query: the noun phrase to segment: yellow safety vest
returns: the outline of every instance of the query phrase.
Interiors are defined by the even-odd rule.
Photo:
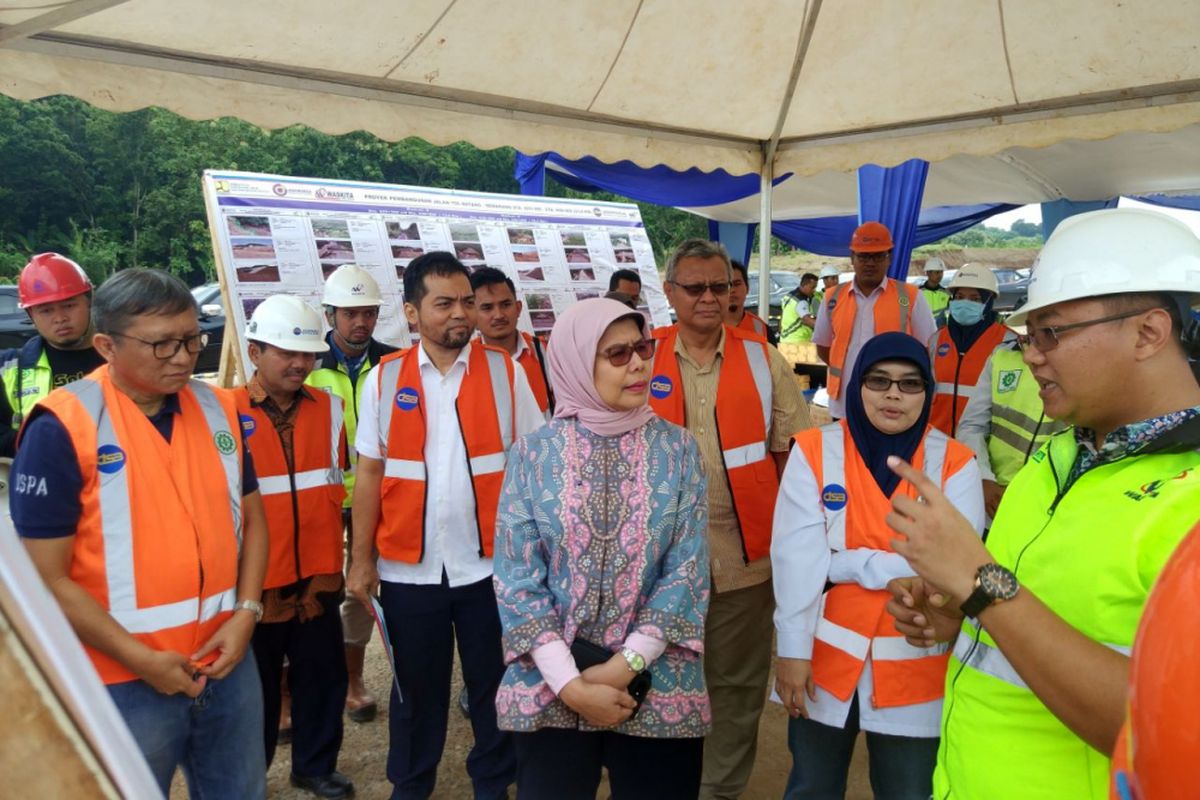
[[[995,349],[991,357],[991,426],[987,441],[989,462],[998,484],[1006,487],[1033,453],[1040,449],[1051,435],[1066,428],[1063,423],[1045,417],[1037,383],[1015,346]]]

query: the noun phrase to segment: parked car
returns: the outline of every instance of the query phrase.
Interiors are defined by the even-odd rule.
[[[209,373],[218,371],[225,328],[226,318],[222,302],[219,283],[214,282],[192,288],[192,294],[199,308],[199,322],[202,332],[207,333],[209,338],[206,347],[200,354],[195,369],[195,373]]]
[[[20,347],[29,339],[36,335],[36,330],[27,313],[18,306],[18,293],[16,285],[0,285],[0,348],[4,349]]]
[[[777,334],[779,330],[783,300],[787,293],[799,286],[801,277],[798,273],[782,270],[772,270],[770,274],[769,313],[764,317],[772,331]],[[759,273],[752,267],[749,271],[749,284],[747,297],[745,303],[745,310],[758,314],[759,296]]]
[[[995,310],[1003,312],[1012,312],[1026,301],[1031,272],[1029,269],[1006,268],[994,268],[993,272],[998,282],[999,295],[994,306]]]

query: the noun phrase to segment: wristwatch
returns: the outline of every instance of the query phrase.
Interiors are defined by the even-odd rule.
[[[1012,599],[1018,594],[1019,586],[1015,573],[997,563],[988,563],[980,567],[977,572],[974,591],[959,607],[966,617],[975,618],[990,605]]]
[[[645,657],[628,647],[623,647],[619,652],[625,660],[630,671],[634,673],[641,673],[646,667]]]
[[[257,601],[246,599],[238,602],[235,607],[235,610],[249,610],[253,612],[255,616],[256,622],[261,622],[264,612],[264,607],[262,603]]]

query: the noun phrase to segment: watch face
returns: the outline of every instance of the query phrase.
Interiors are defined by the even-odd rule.
[[[990,597],[999,600],[1011,600],[1018,593],[1018,583],[1014,574],[1009,570],[997,564],[992,563],[981,567],[978,574],[981,589]]]

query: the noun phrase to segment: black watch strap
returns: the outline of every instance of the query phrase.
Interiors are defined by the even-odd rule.
[[[969,597],[961,604],[960,609],[966,617],[974,619],[993,602],[994,598],[991,597],[982,586],[977,586]]]

